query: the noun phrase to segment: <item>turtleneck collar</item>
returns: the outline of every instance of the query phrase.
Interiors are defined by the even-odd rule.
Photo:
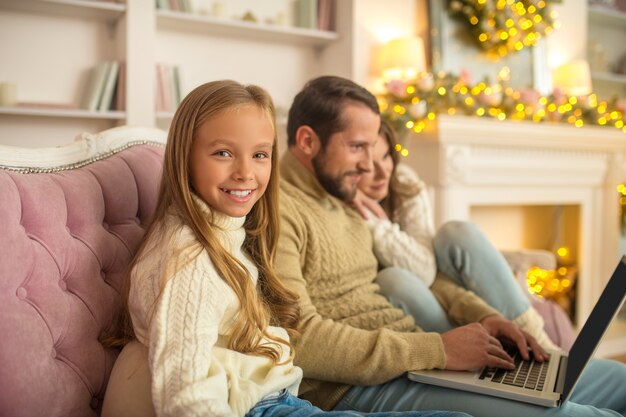
[[[231,217],[223,213],[211,209],[204,200],[194,193],[192,193],[192,198],[194,202],[203,214],[209,217],[214,225],[225,231],[235,231],[242,228],[245,222],[246,218],[245,216],[241,217]]]

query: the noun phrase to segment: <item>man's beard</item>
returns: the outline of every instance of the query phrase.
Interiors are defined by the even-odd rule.
[[[355,174],[360,174],[360,173],[349,171],[334,177],[325,173],[324,166],[326,159],[323,153],[320,153],[312,159],[312,165],[318,181],[325,190],[334,197],[346,202],[352,200],[356,193],[357,188],[356,184],[351,188],[348,189],[345,185],[343,181],[345,177]]]

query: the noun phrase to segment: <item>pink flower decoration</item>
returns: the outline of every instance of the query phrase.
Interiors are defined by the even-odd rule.
[[[392,80],[388,82],[387,82],[386,86],[389,93],[399,98],[405,98],[407,95],[407,88],[406,83],[400,80]]]
[[[520,101],[525,104],[530,105],[537,105],[539,102],[541,95],[537,90],[531,89],[524,89],[520,90]]]
[[[462,69],[459,74],[459,79],[458,77],[459,82],[463,84],[464,85],[469,85],[471,82],[471,76],[469,70],[465,69]]]

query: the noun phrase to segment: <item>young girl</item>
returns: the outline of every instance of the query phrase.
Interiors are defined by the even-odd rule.
[[[153,220],[131,265],[128,306],[132,327],[128,333],[148,348],[152,403],[157,416],[311,416],[324,412],[295,397],[302,376],[301,370],[293,364],[294,352],[289,337],[294,335],[299,316],[296,296],[283,286],[275,274],[272,263],[278,237],[278,182],[274,107],[268,94],[259,87],[241,85],[233,81],[216,81],[199,86],[183,100],[173,119],[165,152],[164,168],[158,204]],[[123,351],[115,366],[125,368],[124,361],[138,361]],[[417,413],[411,415],[458,415],[453,413]],[[356,415],[337,411],[336,415]]]
[[[428,288],[439,271],[453,279],[460,285],[474,292],[529,334],[534,337],[541,346],[548,349],[558,349],[543,330],[543,320],[532,306],[515,279],[505,260],[476,226],[467,222],[446,222],[435,235],[432,212],[425,185],[412,169],[398,161],[398,154],[393,148],[396,142],[395,135],[390,125],[384,120],[381,125],[380,138],[373,150],[374,170],[363,175],[359,183],[359,195],[355,200],[355,205],[367,220],[373,235],[375,253],[382,267],[398,266],[404,270],[381,271],[377,281],[383,292],[392,302],[407,309],[425,330],[444,332],[453,327]]]

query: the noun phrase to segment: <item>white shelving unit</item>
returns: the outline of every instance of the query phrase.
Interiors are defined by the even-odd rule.
[[[96,131],[124,124],[168,128],[173,113],[157,112],[155,106],[156,64],[177,65],[181,74],[181,92],[183,96],[200,83],[227,78],[260,85],[268,90],[283,115],[294,96],[308,79],[324,74],[350,76],[354,71],[351,36],[354,0],[343,0],[338,3],[336,14],[337,32],[243,21],[232,18],[216,18],[211,16],[155,9],[154,2],[146,0],[128,0],[119,3],[102,0],[0,0],[0,55],[4,57],[0,70],[0,82],[16,83],[18,102],[34,102],[35,106],[0,107],[0,144],[39,147],[54,146],[67,143],[81,131]],[[89,112],[78,108],[87,83],[87,72],[98,63],[107,60],[125,61],[127,78],[126,111]],[[246,0],[234,0],[262,15],[265,7],[284,7],[288,13],[292,0],[273,0],[272,5]]]
[[[16,1],[3,1],[1,7],[2,9],[18,11],[30,13],[43,14],[50,16],[63,16],[78,19],[83,19],[100,20],[108,22],[114,22],[120,19],[126,12],[126,4],[90,0],[18,0]]]
[[[619,60],[626,59],[626,12],[590,5],[588,9],[588,45],[587,56],[591,66],[594,89],[600,96],[609,98],[613,96],[626,97],[626,74],[619,74],[611,71],[616,65]]]
[[[338,39],[337,32],[324,31],[295,27],[273,25],[225,19],[174,11],[157,10],[157,30],[170,30],[182,32],[196,32],[223,37],[234,37],[246,39],[254,38],[261,41],[283,43],[298,45],[322,47]]]
[[[0,115],[21,116],[68,118],[91,119],[116,120],[124,120],[126,113],[119,111],[110,111],[96,112],[80,109],[47,109],[22,107],[0,107]]]

